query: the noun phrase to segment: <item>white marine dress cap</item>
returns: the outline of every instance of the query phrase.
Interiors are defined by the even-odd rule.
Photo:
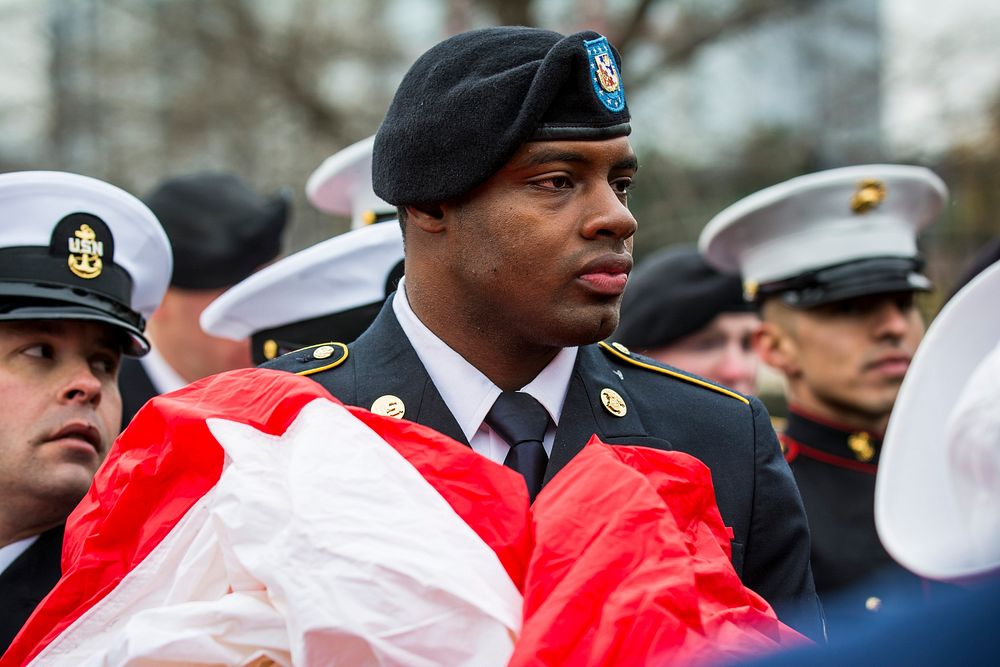
[[[723,210],[706,225],[699,238],[699,249],[708,262],[723,273],[742,274],[745,292],[751,300],[779,294],[790,306],[806,307],[869,294],[930,289],[930,281],[921,273],[922,263],[916,241],[918,233],[937,219],[947,201],[948,191],[942,180],[930,170],[919,166],[874,164],[833,169],[797,177],[752,194]]]

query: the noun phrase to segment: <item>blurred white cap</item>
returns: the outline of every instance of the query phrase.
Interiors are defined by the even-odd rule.
[[[876,481],[875,516],[879,536],[888,552],[901,564],[921,576],[942,580],[960,580],[1000,570],[1000,339],[1000,263],[996,263],[974,278],[945,305],[927,331],[902,385],[887,428]]]
[[[351,228],[356,229],[373,223],[395,218],[397,214],[395,207],[378,197],[372,189],[372,150],[375,136],[371,136],[347,147],[328,158],[312,173],[307,182],[306,193],[309,200],[318,210],[331,214],[351,217]]]
[[[256,272],[221,295],[202,312],[200,322],[203,330],[212,335],[238,340],[251,337],[255,362],[260,363],[285,352],[317,342],[336,341],[349,342],[367,328],[402,275],[403,245],[399,224],[385,223],[350,231],[289,256]]]

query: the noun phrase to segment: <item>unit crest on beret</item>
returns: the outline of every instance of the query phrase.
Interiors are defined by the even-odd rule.
[[[266,363],[263,367],[291,372],[303,376],[310,375],[337,367],[345,361],[349,355],[349,350],[346,344],[338,342],[325,342],[298,349],[278,357]]]
[[[605,353],[632,366],[671,377],[733,398],[745,404],[749,404],[749,400],[736,392],[714,384],[706,380],[680,372],[676,369],[665,366],[652,359],[631,353],[625,346],[616,342],[608,343],[601,341],[599,346]]]

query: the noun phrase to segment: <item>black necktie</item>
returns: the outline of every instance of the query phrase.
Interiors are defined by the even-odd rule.
[[[524,475],[531,501],[533,502],[542,485],[548,458],[543,447],[543,440],[549,421],[548,414],[543,406],[529,394],[521,392],[504,392],[500,394],[484,421],[511,446],[503,464]]]

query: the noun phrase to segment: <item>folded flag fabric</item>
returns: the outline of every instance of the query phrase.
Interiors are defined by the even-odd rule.
[[[729,562],[729,536],[716,509],[708,469],[688,455],[592,442],[552,480],[531,508],[522,477],[429,428],[342,405],[311,380],[275,371],[249,368],[208,378],[148,402],[117,441],[88,494],[68,520],[63,555],[64,576],[22,629],[0,664],[69,665],[626,665],[709,662],[805,641],[779,621],[761,598],[742,586]]]

